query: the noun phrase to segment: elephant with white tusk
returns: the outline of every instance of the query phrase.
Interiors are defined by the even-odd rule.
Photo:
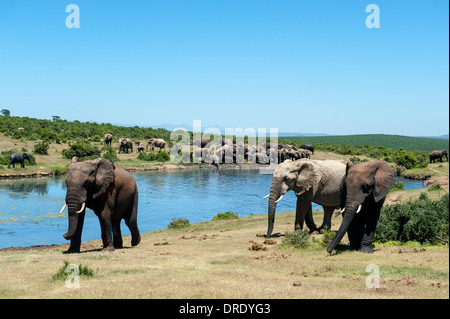
[[[80,162],[75,157],[71,163],[66,177],[67,191],[64,205],[60,212],[61,214],[67,206],[69,222],[68,232],[64,234],[64,238],[70,241],[70,247],[66,253],[80,253],[81,237],[86,207],[92,209],[99,218],[101,229],[104,250],[114,250],[114,248],[122,248],[122,240],[120,228],[120,223],[123,218],[131,233],[131,245],[135,246],[139,244],[141,238],[137,224],[138,192],[136,182],[131,174],[118,165],[113,164],[104,158]]]
[[[295,229],[303,229],[304,221],[311,232],[317,231],[323,228],[331,229],[331,219],[334,209],[340,205],[340,196],[339,189],[341,180],[345,173],[345,164],[339,161],[329,160],[322,161],[318,160],[301,159],[296,161],[286,161],[280,164],[274,172],[270,192],[271,193],[263,198],[269,197],[268,210],[268,229],[266,237],[270,237],[273,231],[275,215],[276,205],[283,197],[286,192],[290,190],[294,190],[297,196]],[[312,202],[323,206],[324,212],[324,218],[322,224],[318,230],[312,218]]]

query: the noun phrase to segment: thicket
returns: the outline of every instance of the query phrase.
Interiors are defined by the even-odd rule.
[[[162,151],[157,152],[159,153],[147,153],[143,152],[139,153],[138,157],[137,158],[141,160],[148,161],[165,162],[170,160],[170,155],[168,152]]]
[[[91,157],[94,158],[99,157],[101,153],[100,149],[95,146],[88,143],[82,142],[76,142],[72,144],[69,144],[69,148],[67,149],[62,150],[62,154],[63,158],[70,159],[74,157],[78,157],[81,159],[86,159]]]
[[[76,141],[83,140],[87,142],[103,142],[104,134],[109,133],[113,135],[113,142],[117,142],[119,138],[127,138],[143,140],[150,138],[162,138],[169,142],[171,132],[161,128],[147,128],[135,126],[131,127],[113,125],[109,123],[101,123],[81,122],[76,120],[72,122],[54,116],[52,120],[38,119],[26,117],[0,116],[0,132],[9,137],[17,139],[36,140],[58,143],[66,143],[70,141]]]
[[[399,204],[384,206],[375,232],[374,241],[382,243],[393,241],[404,243],[412,241],[429,244],[441,244],[449,241],[449,195],[447,192],[439,201],[431,201],[425,193],[422,193],[418,199],[404,204]]]

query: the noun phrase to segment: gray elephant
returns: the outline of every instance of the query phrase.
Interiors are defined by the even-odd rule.
[[[111,146],[113,137],[112,134],[108,133],[104,135],[104,145],[107,146],[107,145]]]
[[[336,246],[347,232],[351,248],[357,250],[368,253],[373,253],[372,242],[382,206],[388,193],[395,183],[395,172],[391,167],[389,163],[385,161],[375,161],[366,163],[354,164],[349,160],[346,167],[346,172],[341,184],[341,203],[343,218],[342,223],[336,235],[328,247],[326,252],[331,253]]]
[[[68,206],[69,225],[68,230],[64,235],[64,239],[70,240],[70,247],[66,253],[80,253],[81,237],[86,207],[92,209],[99,218],[104,250],[111,250],[122,247],[122,240],[120,228],[120,223],[123,218],[131,233],[131,246],[139,245],[141,238],[137,224],[138,192],[136,182],[130,173],[121,167],[105,159],[90,160],[83,162],[78,162],[78,158],[74,157],[70,165],[66,177],[67,191],[64,205],[60,213]]]
[[[271,193],[263,198],[269,197],[268,212],[268,229],[266,237],[270,237],[272,233],[274,224],[276,205],[283,197],[286,192],[294,189],[297,199],[295,225],[295,229],[303,229],[304,221],[311,232],[317,231],[323,228],[331,229],[331,219],[334,209],[340,205],[340,182],[345,173],[345,164],[339,161],[331,160],[313,160],[303,159],[295,161],[286,161],[280,164],[274,172],[270,192]],[[324,210],[324,218],[322,224],[318,230],[312,218],[312,202],[321,205]]]
[[[26,158],[31,165],[31,160],[29,155],[26,153],[13,153],[10,155],[8,168],[10,168],[11,164],[15,169],[15,165],[13,164],[19,163],[21,164],[21,168],[25,168],[24,161]]]
[[[302,149],[304,149],[309,150],[314,156],[314,146],[311,144],[304,144],[299,147]]]
[[[160,150],[164,149],[166,143],[163,139],[159,139],[151,138],[147,140],[146,151],[148,151],[148,147],[150,146],[152,151],[153,149],[154,151],[154,147],[156,147],[160,148]]]
[[[448,163],[448,152],[445,150],[436,150],[429,153],[430,164],[431,163],[435,163],[435,162],[438,158],[442,163],[442,159],[445,155]]]
[[[122,153],[128,153],[130,149],[132,153],[133,151],[133,144],[131,139],[127,138],[121,138],[123,139],[119,139],[119,155],[122,151]]]

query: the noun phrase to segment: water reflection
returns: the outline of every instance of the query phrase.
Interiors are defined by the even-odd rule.
[[[192,223],[209,220],[218,213],[232,211],[243,217],[252,214],[261,214],[267,211],[267,200],[261,198],[269,193],[272,176],[259,174],[259,171],[235,170],[196,170],[188,171],[133,173],[139,188],[138,224],[142,233],[167,227],[173,217],[184,217],[189,219]],[[67,212],[58,214],[64,202],[66,188],[63,177],[42,179],[31,179],[16,181],[0,181],[0,248],[41,244],[66,243],[62,236],[67,230]],[[84,241],[100,238],[100,228],[98,219],[92,211],[87,210],[82,239]],[[295,210],[295,192],[288,192],[277,206],[277,212]],[[420,181],[402,180],[408,189],[424,188]],[[122,228],[123,235],[129,235],[128,229],[123,223]],[[313,204],[313,209],[320,209],[320,206]]]

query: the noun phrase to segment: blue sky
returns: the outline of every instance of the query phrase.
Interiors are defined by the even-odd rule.
[[[178,124],[200,119],[203,126],[278,128],[279,132],[327,133],[336,135],[374,133],[409,135],[440,135],[449,133],[449,39],[448,0],[421,1],[337,0],[332,1],[268,0],[163,0],[129,1],[43,0],[29,1],[0,1],[0,109],[8,108],[13,116],[25,116],[50,119],[54,114],[68,120],[120,123],[142,126],[166,123]],[[66,16],[65,7],[71,3],[78,4],[80,11],[80,29],[68,29],[65,24]],[[378,4],[380,11],[380,28],[367,29],[365,7],[372,3]]]

